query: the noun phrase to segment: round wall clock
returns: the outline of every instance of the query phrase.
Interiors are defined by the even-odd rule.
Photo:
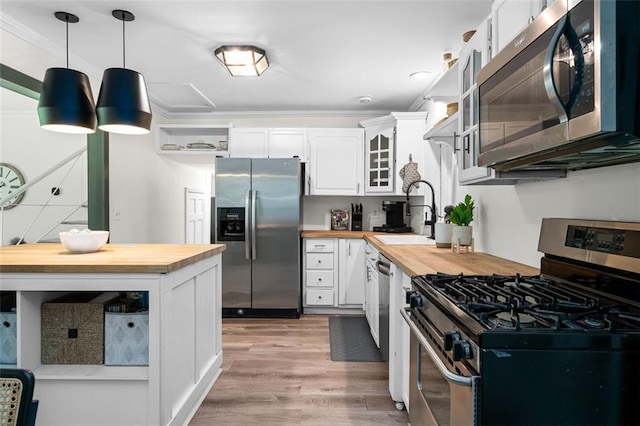
[[[20,171],[13,165],[6,163],[0,163],[0,199],[4,199],[5,197],[10,195],[23,185],[25,181],[24,177]],[[21,202],[25,194],[25,191],[10,200],[4,207],[5,210],[11,209]]]

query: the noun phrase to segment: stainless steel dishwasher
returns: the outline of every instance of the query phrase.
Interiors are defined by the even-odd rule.
[[[378,286],[379,306],[379,346],[384,360],[389,361],[389,316],[390,294],[390,260],[383,255],[379,253],[377,264],[379,288]]]

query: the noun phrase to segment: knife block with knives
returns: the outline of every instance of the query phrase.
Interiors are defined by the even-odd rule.
[[[362,231],[362,219],[363,215],[362,208],[362,204],[358,203],[351,203],[352,214],[351,229],[353,231]]]

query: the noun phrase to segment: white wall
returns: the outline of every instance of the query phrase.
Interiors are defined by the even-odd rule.
[[[538,237],[542,217],[555,217],[640,222],[640,163],[623,165],[571,172],[563,179],[519,184],[512,186],[464,186],[456,188],[456,201],[462,200],[467,192],[476,199],[477,213],[473,224],[476,249],[533,266],[538,266],[541,254],[537,252]]]
[[[385,200],[398,201],[405,201],[406,197],[398,196],[305,196],[303,199],[303,229],[308,230],[330,230],[330,209],[338,209],[351,211],[351,203],[358,203],[362,204],[363,210],[363,230],[372,230],[372,226],[380,226],[386,222],[386,213],[382,209],[382,202]],[[424,219],[423,212],[423,208],[411,208],[412,216],[404,222],[415,229],[417,232],[421,232]],[[411,204],[423,204],[423,197],[417,196],[411,196]]]

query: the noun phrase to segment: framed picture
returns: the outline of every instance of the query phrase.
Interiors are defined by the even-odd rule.
[[[345,210],[339,210],[331,209],[331,230],[349,230],[349,212]]]

